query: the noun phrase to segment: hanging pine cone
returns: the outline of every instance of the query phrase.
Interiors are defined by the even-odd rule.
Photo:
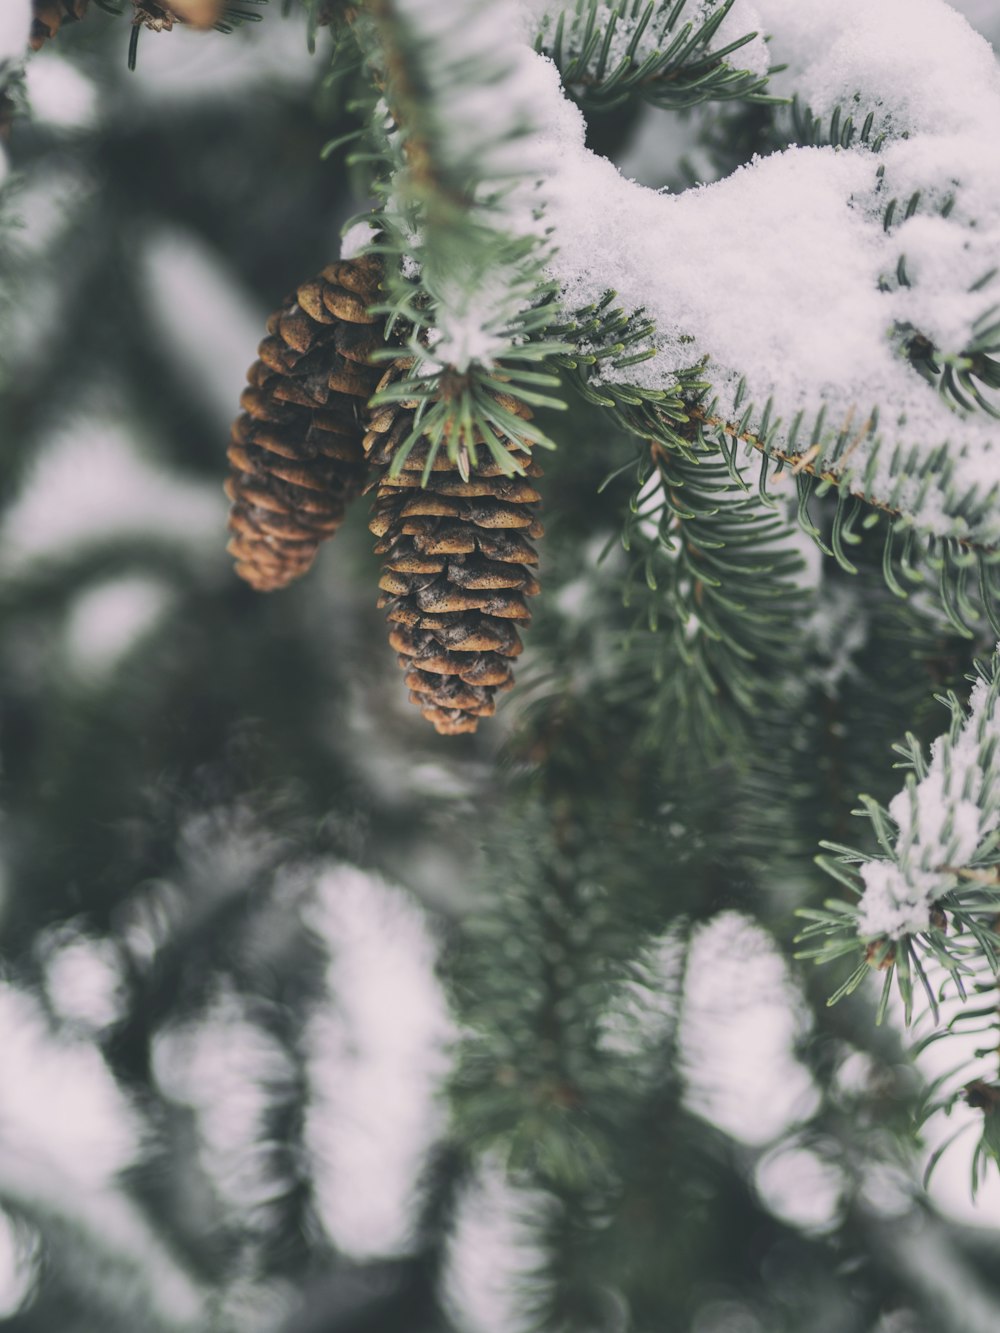
[[[377,260],[367,256],[330,265],[316,278],[300,286],[294,300],[268,320],[268,335],[259,346],[259,359],[250,367],[228,453],[232,471],[225,488],[232,503],[228,551],[236,558],[236,572],[260,592],[281,588],[308,570],[322,541],[332,536],[342,522],[347,503],[362,490],[368,469],[362,446],[362,411],[381,373],[368,363],[373,350],[383,345],[382,322],[366,310],[376,297],[380,271]]]
[[[32,0],[33,17],[29,37],[29,44],[34,51],[40,49],[45,41],[56,36],[63,23],[82,19],[87,11],[89,0]]]
[[[395,478],[388,473],[396,451],[412,432],[413,406],[393,404],[372,412],[364,444],[369,463],[385,469],[378,483],[370,528],[379,540],[374,550],[386,557],[379,584],[394,647],[413,701],[441,735],[474,732],[480,718],[495,713],[495,693],[513,685],[510,661],[523,651],[516,625],[531,620],[525,597],[535,595],[540,587],[531,569],[539,560],[529,538],[540,538],[543,530],[535,512],[540,496],[530,481],[542,472],[530,456],[528,442],[504,438],[501,443],[524,466],[524,476],[508,476],[483,445],[467,479],[441,448],[425,487],[420,484],[430,445],[422,440],[411,450]],[[409,363],[399,361],[385,374],[379,388],[404,375]],[[524,418],[528,411],[515,399],[503,397],[503,405]]]

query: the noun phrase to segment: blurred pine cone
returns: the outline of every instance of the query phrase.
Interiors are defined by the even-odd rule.
[[[368,364],[372,352],[383,345],[382,323],[366,309],[376,298],[380,273],[379,262],[368,256],[329,265],[319,276],[299,287],[295,299],[268,320],[268,334],[259,347],[259,359],[250,367],[228,453],[232,471],[225,488],[232,502],[229,550],[236,558],[236,572],[260,592],[282,588],[309,569],[321,542],[332,536],[343,520],[347,503],[361,492],[368,470],[362,446],[362,411],[381,373]]]
[[[539,559],[528,538],[540,538],[544,530],[535,514],[539,495],[530,481],[541,473],[526,441],[503,438],[500,442],[524,470],[524,476],[509,476],[483,444],[467,478],[442,448],[433,461],[426,488],[420,484],[430,448],[425,438],[409,451],[396,476],[389,475],[396,452],[413,430],[413,404],[393,404],[373,410],[364,443],[369,463],[383,468],[369,529],[379,538],[375,551],[386,556],[380,580],[379,606],[386,608],[392,646],[397,649],[411,700],[442,735],[475,731],[480,717],[494,714],[496,691],[513,685],[510,661],[523,651],[516,625],[531,620],[525,598],[540,591],[532,569]],[[379,384],[379,389],[406,374],[408,361],[395,362]],[[525,419],[529,412],[515,398],[502,397],[503,406]]]
[[[81,19],[85,16],[88,6],[89,0],[32,0],[33,17],[29,37],[29,43],[32,49],[37,50],[41,48],[45,41],[56,36],[64,22],[70,22]]]

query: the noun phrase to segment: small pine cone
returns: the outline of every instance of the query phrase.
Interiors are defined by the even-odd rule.
[[[29,44],[34,51],[40,49],[46,41],[56,36],[63,23],[82,19],[87,11],[89,0],[32,0],[33,17],[29,37]]]
[[[225,487],[231,503],[229,552],[236,558],[236,572],[260,592],[281,588],[310,569],[320,543],[333,535],[343,520],[347,503],[361,492],[369,469],[362,448],[362,411],[380,375],[369,363],[372,352],[383,345],[382,324],[366,310],[376,297],[380,271],[377,261],[368,256],[329,265],[318,277],[300,286],[295,299],[268,320],[268,335],[259,346],[259,359],[250,367],[228,453],[232,471]]]
[[[495,713],[495,693],[514,684],[510,661],[523,651],[516,625],[531,620],[525,598],[540,591],[532,568],[539,562],[531,541],[544,533],[535,511],[540,497],[531,482],[542,470],[530,457],[528,442],[503,439],[503,445],[524,468],[524,475],[508,476],[483,445],[467,480],[443,450],[435,457],[426,487],[420,485],[430,446],[421,440],[409,453],[396,477],[388,475],[395,452],[411,433],[414,413],[408,405],[393,404],[373,411],[364,443],[369,463],[385,469],[378,483],[370,529],[379,538],[374,551],[385,556],[378,605],[386,610],[390,636],[413,701],[441,735],[475,732],[480,718]],[[405,373],[406,363],[398,362],[387,372],[379,388]],[[504,406],[524,417],[528,413],[518,401],[504,397]]]

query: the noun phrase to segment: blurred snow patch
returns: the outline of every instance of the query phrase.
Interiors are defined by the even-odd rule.
[[[315,1160],[314,1176],[319,1210],[325,1227],[339,1249],[356,1257],[405,1253],[411,1243],[420,1175],[431,1147],[444,1126],[444,1112],[437,1099],[450,1063],[448,1050],[454,1031],[435,972],[437,948],[422,910],[403,891],[360,869],[344,866],[330,869],[320,878],[309,922],[329,952],[327,979],[330,1001],[316,1012],[306,1031],[311,1096],[307,1112],[306,1139]]]
[[[33,1291],[40,1269],[40,1248],[37,1234],[22,1223],[17,1222],[4,1210],[0,1208],[0,1320],[4,1320],[22,1308]]]
[[[792,1143],[782,1143],[758,1162],[755,1174],[756,1187],[767,1208],[776,1216],[805,1231],[819,1233],[831,1230],[840,1222],[840,1204],[844,1183],[843,1174],[836,1166],[811,1149]]]
[[[68,163],[61,163],[57,171],[44,172],[41,167],[34,168],[31,177],[20,182],[16,202],[16,215],[22,226],[17,235],[17,244],[20,254],[43,255],[53,247],[67,227],[85,211],[93,190],[93,181],[85,172]]]
[[[341,243],[341,257],[346,260],[356,257],[366,245],[370,244],[376,235],[376,230],[366,218],[364,218],[350,226],[344,233]]]
[[[131,576],[104,582],[81,593],[71,605],[65,627],[65,647],[73,668],[81,675],[93,678],[109,672],[161,619],[173,600],[170,588],[162,581],[138,576]]]
[[[692,1110],[744,1143],[760,1146],[774,1141],[793,1124],[807,1120],[817,1109],[820,1096],[808,1071],[794,1056],[795,1043],[805,1035],[807,1009],[782,956],[764,930],[736,912],[724,912],[702,927],[693,939],[688,962],[681,1049],[687,1080],[686,1100]]]
[[[671,1037],[679,1015],[681,984],[684,970],[685,954],[683,940],[679,933],[669,931],[650,943],[635,962],[632,978],[621,985],[602,1017],[600,1032],[600,1049],[635,1062],[655,1054]],[[661,1061],[654,1061],[656,1076],[662,1077]]]
[[[229,992],[220,994],[202,1018],[164,1028],[153,1041],[153,1068],[157,1083],[168,1098],[195,1111],[200,1143],[201,1164],[224,1204],[239,1213],[241,1226],[268,1226],[268,1203],[279,1194],[269,1126],[269,1113],[277,1096],[286,1097],[295,1073],[281,1043],[250,1017],[245,999]]]
[[[10,59],[16,60],[21,58],[26,52],[32,13],[31,0],[3,0],[0,10],[0,62]]]
[[[78,66],[69,62],[53,50],[47,50],[43,59],[32,59],[27,62],[25,70],[25,85],[34,120],[62,127],[87,128],[95,122],[97,111],[97,91],[93,82]]]
[[[252,24],[224,36],[211,32],[199,32],[176,25],[169,33],[142,32],[139,56],[141,77],[123,81],[122,93],[129,104],[155,105],[164,101],[209,102],[221,96],[241,96],[252,88],[254,97],[266,92],[267,86],[300,85],[316,75],[321,62],[309,55],[301,19],[283,19],[278,13],[265,14],[260,32]]]
[[[141,457],[133,447],[119,421],[83,418],[54,437],[32,467],[19,497],[8,509],[0,534],[0,564],[12,569],[40,557],[58,555],[84,543],[134,534],[222,549],[226,508],[221,488],[187,481]]]
[[[527,1306],[538,1285],[537,1273],[547,1258],[541,1247],[539,1232],[554,1204],[545,1194],[513,1186],[499,1162],[487,1156],[481,1164],[475,1179],[463,1190],[458,1203],[446,1259],[444,1279],[445,1300],[451,1320],[464,1333],[517,1333],[535,1326]]]
[[[42,957],[46,993],[53,1011],[68,1024],[96,1033],[108,1027],[122,1017],[124,1006],[123,975],[118,951],[110,941],[86,933],[69,922],[43,934],[37,946]]]
[[[233,417],[253,350],[262,337],[267,312],[252,300],[237,278],[226,270],[223,257],[187,232],[160,230],[144,246],[143,260],[148,284],[161,331],[179,365],[225,419]]]
[[[141,1147],[140,1124],[134,1110],[109,1071],[99,1051],[88,1042],[70,1039],[53,1031],[33,997],[9,984],[0,982],[0,1183],[14,1164],[23,1173],[57,1185],[61,1194],[68,1185],[85,1191],[106,1189],[119,1173],[135,1162]]]

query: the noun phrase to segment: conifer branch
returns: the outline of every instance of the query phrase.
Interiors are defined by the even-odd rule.
[[[630,661],[637,666],[648,665],[657,684],[652,724],[669,730],[673,742],[682,746],[694,741],[702,754],[711,754],[721,742],[735,750],[734,739],[760,710],[781,696],[804,600],[795,583],[802,559],[786,542],[790,532],[782,517],[752,493],[731,460],[710,448],[689,454],[671,453],[653,439],[640,455],[622,542],[631,558],[626,584],[626,603],[638,599],[641,609],[631,640]]]
[[[846,956],[861,960],[831,998],[832,1004],[858,987],[872,970],[883,975],[879,1020],[887,1010],[894,980],[909,1023],[920,998],[935,1027],[918,1049],[956,1034],[986,1036],[989,1040],[928,1090],[920,1118],[952,1108],[961,1097],[984,1113],[982,1137],[973,1162],[974,1191],[986,1161],[1000,1162],[1000,1068],[983,1069],[983,1059],[1000,1049],[1000,1015],[996,995],[1000,958],[1000,664],[999,650],[988,667],[979,664],[968,712],[953,693],[940,699],[951,711],[951,728],[934,742],[929,761],[913,735],[895,747],[908,774],[905,788],[885,807],[865,795],[858,814],[867,819],[880,850],[871,852],[828,842],[821,844],[834,855],[817,858],[819,865],[853,894],[856,901],[828,900],[821,909],[803,909],[799,914],[811,922],[798,937],[807,946],[799,956],[826,962]],[[951,1012],[942,1026],[942,1004]]]
[[[555,20],[547,14],[536,42],[536,49],[552,58],[572,96],[588,111],[607,111],[636,96],[661,109],[678,110],[706,102],[737,100],[769,104],[778,100],[766,94],[767,76],[742,67],[736,54],[759,36],[754,31],[720,44],[716,37],[736,0],[727,0],[706,11],[697,11],[684,0],[619,0],[610,8],[593,0],[577,0],[575,8],[563,10]]]
[[[381,171],[377,187],[383,202],[372,219],[372,250],[385,257],[386,299],[376,310],[386,315],[388,334],[402,340],[413,361],[412,372],[374,402],[415,401],[420,430],[443,443],[454,461],[477,450],[477,441],[503,436],[513,425],[489,408],[498,396],[513,396],[521,406],[562,407],[557,380],[543,364],[564,345],[545,335],[553,320],[552,285],[545,272],[546,247],[539,236],[518,236],[507,215],[505,199],[513,184],[531,174],[530,158],[523,166],[517,158],[532,129],[531,109],[520,89],[518,63],[524,54],[482,1],[442,9],[416,0],[374,0],[355,25],[362,49],[386,98],[372,109],[372,124]],[[507,104],[505,113],[482,123],[475,106],[483,86]],[[520,437],[546,446],[552,443],[537,427],[521,425]],[[509,451],[504,451],[506,471],[512,470]]]

